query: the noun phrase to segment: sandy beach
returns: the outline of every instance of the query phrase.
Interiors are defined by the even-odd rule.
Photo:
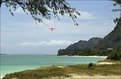
[[[98,75],[91,76],[87,75],[78,75],[74,74],[73,73],[72,78],[69,79],[121,79],[121,76],[119,75],[110,75],[106,76]]]
[[[105,65],[103,64],[107,65],[106,64],[108,65],[117,64],[113,62],[100,62],[95,65]]]
[[[63,56],[74,57],[94,57],[103,58],[107,58],[107,56],[76,56],[78,55],[71,56],[65,55]]]
[[[121,79],[121,76],[119,75],[110,75],[106,76],[98,75],[91,76],[87,75],[82,75],[72,74],[72,77],[65,77],[67,78],[61,77],[55,77],[50,79]],[[46,77],[45,79],[47,79]],[[49,78],[48,77],[48,79],[49,79]]]

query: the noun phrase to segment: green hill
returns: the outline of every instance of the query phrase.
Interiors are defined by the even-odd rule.
[[[107,35],[100,41],[99,42],[96,46],[96,48],[105,49],[110,48],[117,49],[121,49],[121,18],[112,32],[111,32]]]
[[[75,43],[70,45],[65,49],[61,49],[58,51],[58,55],[95,55],[97,52],[98,51],[93,48],[97,45],[96,44],[101,40],[101,38],[95,37],[93,38],[92,38],[87,41],[81,40]]]

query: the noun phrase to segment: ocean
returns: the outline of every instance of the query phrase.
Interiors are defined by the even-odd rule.
[[[1,55],[0,58],[0,76],[5,76],[3,75],[7,74],[20,71],[34,69],[36,68],[49,66],[56,65],[69,65],[78,64],[82,64],[95,63],[100,60],[104,60],[106,58],[98,57],[80,57],[76,56],[78,57],[73,56],[75,57],[71,56],[49,56],[33,55]]]

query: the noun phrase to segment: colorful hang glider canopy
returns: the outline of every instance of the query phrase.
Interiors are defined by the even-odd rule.
[[[54,28],[49,28],[50,31],[54,31],[56,29]]]

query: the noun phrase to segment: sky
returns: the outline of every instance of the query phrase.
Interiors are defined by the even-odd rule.
[[[49,55],[55,55],[57,54],[59,49],[61,49],[65,48],[71,44],[72,44],[80,40],[88,40],[93,37],[100,37],[102,38],[109,33],[114,29],[115,25],[113,22],[113,18],[114,20],[119,15],[111,11],[114,7],[113,8],[113,3],[112,1],[102,0],[86,0],[88,1],[80,0],[68,0],[68,3],[70,3],[70,5],[78,10],[81,14],[81,16],[78,16],[78,17],[77,21],[79,25],[78,26],[74,26],[74,24],[72,20],[67,15],[63,16],[59,15],[60,20],[57,20],[57,18],[50,20],[43,19],[44,23],[48,25],[49,26],[47,26],[42,23],[37,23],[31,16],[24,13],[20,7],[19,6],[15,12],[14,11],[14,16],[11,15],[5,5],[2,5],[1,10],[1,16],[0,14],[1,20],[1,53],[4,54],[30,54]],[[50,31],[49,28],[53,28],[54,26],[55,30],[54,31]]]

